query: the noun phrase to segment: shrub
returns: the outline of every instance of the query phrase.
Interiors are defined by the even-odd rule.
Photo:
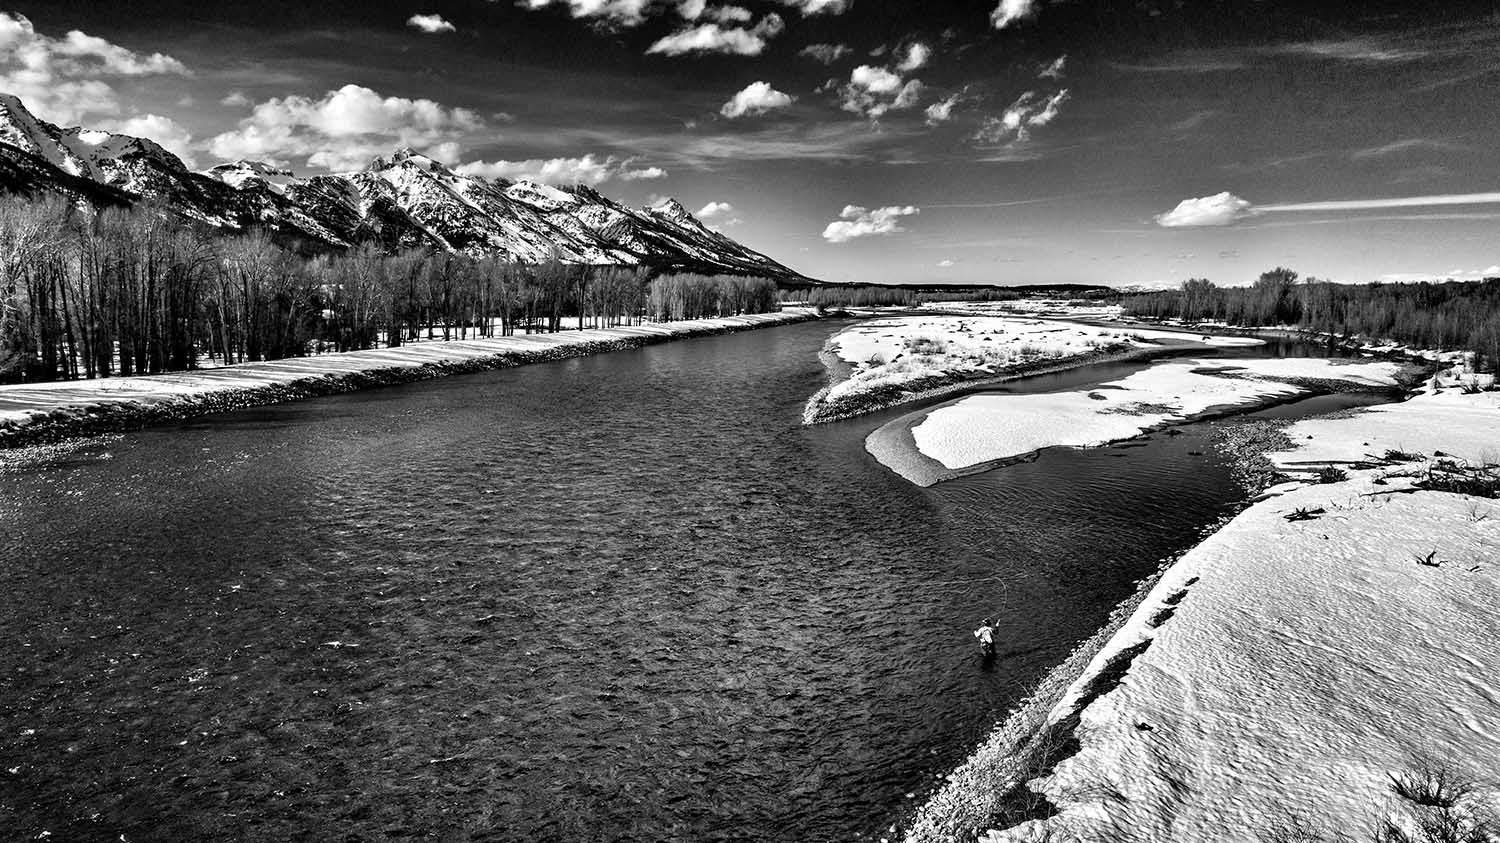
[[[1348,475],[1346,471],[1335,466],[1326,466],[1319,470],[1316,476],[1317,482],[1321,484],[1328,484],[1342,482],[1348,479]]]

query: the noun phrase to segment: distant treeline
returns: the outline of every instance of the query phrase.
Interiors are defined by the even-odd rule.
[[[804,302],[811,306],[827,308],[857,307],[912,306],[928,302],[985,301],[1012,301],[1022,297],[1018,292],[997,288],[961,288],[950,291],[935,291],[883,285],[861,285],[857,286],[829,286],[783,292],[783,298],[788,301]]]
[[[87,378],[193,369],[202,356],[233,363],[402,344],[420,338],[469,338],[634,323],[644,319],[686,319],[776,310],[778,289],[772,280],[685,274],[655,276],[645,268],[587,267],[553,261],[533,265],[419,249],[392,256],[367,245],[336,255],[303,256],[258,232],[227,236],[148,207],[84,214],[65,202],[0,198],[0,382]]]
[[[1178,289],[1129,295],[1122,302],[1126,315],[1199,321],[1214,320],[1237,326],[1291,326],[1344,339],[1388,340],[1418,348],[1475,351],[1481,365],[1493,368],[1500,363],[1500,280],[1347,285],[1310,278],[1299,282],[1297,273],[1283,267],[1264,273],[1250,287],[1219,287],[1205,279],[1189,279]]]

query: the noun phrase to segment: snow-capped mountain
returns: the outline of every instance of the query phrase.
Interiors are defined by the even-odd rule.
[[[640,265],[796,279],[804,276],[706,227],[674,199],[642,209],[628,208],[585,186],[561,187],[463,175],[435,160],[407,149],[375,160],[364,171],[302,178],[276,165],[252,161],[223,163],[202,172],[191,171],[179,158],[149,139],[80,128],[61,128],[32,115],[18,98],[0,93],[0,190],[34,195],[58,194],[96,206],[152,200],[192,219],[229,230],[259,226],[335,249],[372,241],[389,250],[425,246],[534,262],[556,257],[568,262],[602,265]]]

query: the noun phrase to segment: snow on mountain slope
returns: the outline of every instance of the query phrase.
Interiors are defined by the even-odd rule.
[[[143,198],[161,203],[187,217],[231,230],[259,226],[338,249],[369,241],[387,250],[427,247],[496,255],[527,262],[551,260],[600,265],[648,265],[693,271],[750,273],[800,279],[799,273],[708,229],[674,200],[653,209],[631,210],[582,185],[568,188],[465,176],[428,157],[406,149],[376,160],[363,171],[302,179],[287,170],[260,162],[242,161],[217,165],[201,173],[188,170],[181,160],[149,139],[81,128],[61,128],[34,116],[17,97],[0,93],[0,189],[34,196],[53,192],[97,205]],[[119,197],[105,189],[96,200],[78,179],[119,191]]]

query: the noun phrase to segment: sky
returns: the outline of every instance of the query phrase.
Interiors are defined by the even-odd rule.
[[[190,0],[0,2],[0,91],[17,94],[43,119],[152,137],[199,168],[237,159],[270,161],[304,175],[363,168],[372,158],[408,146],[474,175],[587,184],[634,206],[673,196],[725,233],[812,277],[839,282],[1168,285],[1193,276],[1242,285],[1275,265],[1342,282],[1500,275],[1500,5],[1489,3],[1337,3],[1207,0],[993,0],[934,3],[869,0]]]

